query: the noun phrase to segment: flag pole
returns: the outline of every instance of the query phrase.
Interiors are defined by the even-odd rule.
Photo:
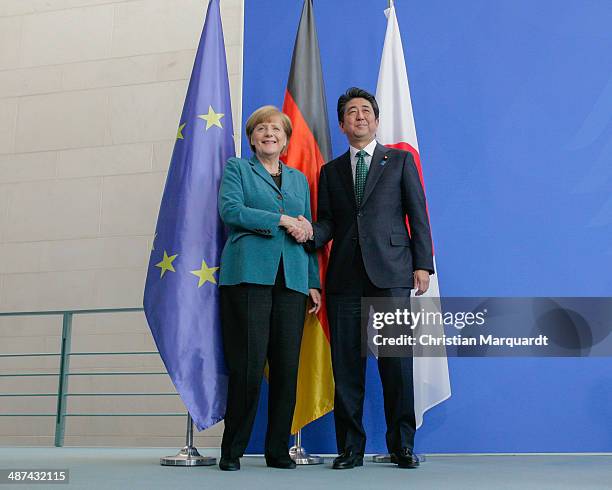
[[[375,463],[391,463],[391,455],[389,454],[377,454],[372,457],[372,461]],[[388,7],[390,10],[393,6],[393,0],[388,0]]]
[[[201,456],[198,451],[193,445],[193,421],[191,416],[188,411],[187,416],[187,421],[186,444],[175,456],[169,456],[160,458],[160,465],[167,466],[183,466],[187,467],[196,466],[210,466],[216,464],[216,457]]]
[[[320,167],[331,158],[331,141],[328,124],[327,108],[315,21],[313,0],[304,0],[296,37],[282,111],[287,114],[294,125],[299,124],[303,129],[302,134],[294,135],[288,147],[284,163],[304,173],[309,182],[313,219],[316,214],[316,200]],[[299,465],[322,464],[324,458],[310,455],[302,446],[301,427],[333,410],[333,381],[328,326],[324,311],[318,315],[308,315],[305,319],[298,374],[298,387],[292,430],[295,436],[294,445],[290,450],[290,457]],[[321,277],[324,277],[328,259],[325,252],[318,256]],[[309,80],[305,85],[302,80]]]
[[[187,410],[187,443],[177,456],[160,459],[160,464],[187,466],[215,464],[214,458],[202,458],[193,446],[193,425],[206,429],[222,419],[226,406],[228,376],[224,364],[222,335],[220,324],[218,279],[215,275],[226,236],[217,209],[217,197],[225,163],[235,153],[230,92],[219,0],[210,0],[180,118],[155,230],[155,246],[150,256],[143,302],[145,315],[164,365]],[[189,271],[189,264],[202,264],[200,271]],[[190,338],[188,345],[179,339]],[[202,121],[206,119],[206,128],[202,129]]]
[[[301,444],[301,430],[298,430],[294,437],[294,446],[290,448],[289,453],[290,456],[297,465],[311,465],[322,464],[324,461],[323,457],[311,455],[305,450]]]

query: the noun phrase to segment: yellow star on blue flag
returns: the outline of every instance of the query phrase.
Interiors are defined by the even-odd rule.
[[[198,115],[197,117],[206,121],[206,126],[205,130],[208,130],[210,127],[215,126],[221,128],[223,127],[220,120],[224,115],[224,113],[216,113],[213,109],[209,104],[208,114]]]
[[[219,269],[219,267],[208,267],[207,263],[202,259],[201,268],[202,269],[190,271],[190,273],[198,277],[199,278],[198,287],[199,288],[207,282],[210,282],[214,284],[217,284],[216,280],[213,273]]]
[[[184,123],[180,125],[177,131],[177,134],[176,139],[184,139],[184,136],[182,132],[186,125],[186,123]]]
[[[176,272],[172,264],[172,263],[176,258],[179,255],[177,254],[168,257],[166,250],[164,250],[163,260],[154,265],[161,269],[161,273],[160,278],[162,278],[167,271]]]

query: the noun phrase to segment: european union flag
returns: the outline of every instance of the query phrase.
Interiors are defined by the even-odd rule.
[[[217,274],[225,233],[217,211],[217,196],[224,165],[228,158],[234,155],[233,129],[224,41],[218,0],[210,1],[181,117],[158,218],[155,238],[149,264],[144,296],[145,314],[162,359],[176,388],[199,430],[205,429],[221,420],[225,413],[228,377],[224,360],[219,316]]]

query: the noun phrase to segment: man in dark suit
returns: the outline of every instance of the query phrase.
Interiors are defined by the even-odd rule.
[[[363,89],[351,88],[339,98],[337,108],[340,128],[351,146],[347,152],[322,167],[318,190],[318,216],[306,248],[318,248],[333,239],[326,280],[327,311],[330,328],[332,361],[335,384],[335,421],[338,455],[333,464],[333,469],[347,469],[362,465],[366,438],[362,422],[366,361],[361,350],[361,297],[378,297],[403,298],[408,303],[412,287],[417,289],[417,295],[423,294],[429,287],[429,275],[434,273],[432,244],[424,194],[412,155],[407,152],[382,146],[375,139],[379,118],[379,110],[375,97]],[[413,452],[415,428],[412,357],[380,357],[377,362],[382,383],[387,427],[386,442],[393,461],[403,468],[415,468],[419,463]],[[406,216],[409,221],[410,232],[406,224]]]

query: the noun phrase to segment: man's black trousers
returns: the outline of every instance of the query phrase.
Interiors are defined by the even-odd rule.
[[[362,352],[361,297],[386,297],[400,299],[402,304],[409,306],[410,288],[379,289],[371,283],[364,268],[359,247],[357,247],[351,281],[341,294],[327,294],[327,310],[330,329],[332,362],[335,384],[334,415],[338,453],[350,450],[357,454],[364,455],[366,436],[362,422],[365,387],[366,358]],[[396,452],[405,447],[413,450],[416,427],[414,408],[413,369],[413,357],[378,357],[378,367],[383,389],[385,418],[387,427],[386,441],[389,452]]]

